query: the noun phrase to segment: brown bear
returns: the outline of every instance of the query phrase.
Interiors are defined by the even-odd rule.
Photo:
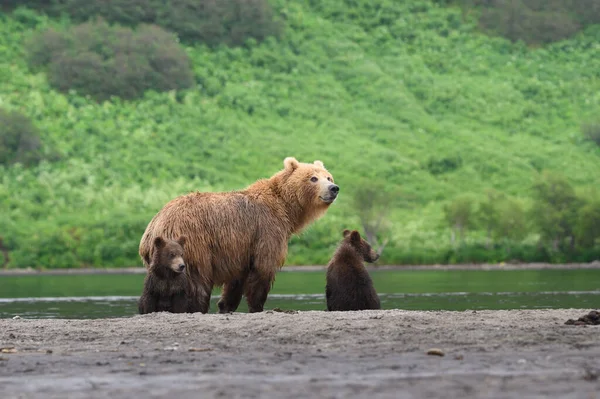
[[[186,237],[181,235],[176,241],[163,238],[159,236],[154,238],[153,243],[154,250],[144,282],[144,289],[138,303],[138,309],[140,314],[165,311],[173,313],[193,312],[193,302],[189,302],[187,293],[190,291],[188,279],[185,273],[185,265],[183,257]]]
[[[262,311],[277,271],[283,266],[287,253],[289,238],[322,216],[337,197],[339,188],[321,161],[302,163],[290,156],[283,161],[284,168],[268,179],[260,179],[243,190],[211,193],[195,192],[177,197],[166,204],[149,223],[141,239],[139,253],[147,268],[152,257],[152,240],[157,236],[173,237],[181,234],[187,236],[188,244],[185,248],[185,257],[194,292],[192,293],[202,313],[208,313],[212,286],[224,286],[218,305],[220,313],[234,312],[245,294],[250,313]]]
[[[342,240],[327,267],[326,280],[326,299],[328,311],[342,311],[376,309],[380,309],[380,300],[375,290],[370,276],[362,261],[373,263],[380,257],[371,247],[369,243],[363,239],[357,231],[344,230]]]

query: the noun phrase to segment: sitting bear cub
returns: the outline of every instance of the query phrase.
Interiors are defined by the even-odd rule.
[[[376,261],[380,257],[371,247],[369,243],[363,239],[357,231],[344,230],[343,234],[344,238],[337,249],[327,267],[326,284],[326,291],[327,311],[342,311],[376,309],[380,309],[380,302],[368,272],[364,266],[363,261],[371,263]]]
[[[188,279],[185,272],[185,264],[183,258],[184,251],[183,247],[186,241],[186,236],[181,236],[176,240],[166,240],[161,237],[156,237],[153,242],[154,248],[151,262],[145,279],[143,292],[138,304],[139,313],[142,314],[165,311],[173,313],[180,313],[191,312],[187,294],[189,290]]]

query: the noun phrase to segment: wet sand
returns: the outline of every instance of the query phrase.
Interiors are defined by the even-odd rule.
[[[389,310],[353,312],[323,312],[315,311],[288,313],[268,311],[258,314],[155,314],[116,319],[90,320],[54,320],[0,319],[0,347],[7,348],[0,356],[0,390],[2,398],[135,398],[142,397],[197,398],[255,398],[276,397],[299,398],[432,398],[484,397],[503,398],[600,398],[600,326],[570,326],[563,323],[588,313],[590,309],[537,310],[437,312]],[[430,348],[440,348],[445,356],[427,355]]]

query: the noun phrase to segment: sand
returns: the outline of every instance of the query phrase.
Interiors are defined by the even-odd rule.
[[[153,397],[186,398],[255,398],[276,397],[299,398],[433,398],[481,397],[492,398],[600,398],[600,326],[567,326],[564,322],[588,313],[590,309],[538,310],[438,312],[391,310],[352,312],[327,312],[313,311],[289,313],[268,311],[258,314],[154,314],[115,319],[87,320],[54,320],[0,319],[0,345],[6,353],[0,353],[0,397],[5,398],[124,398]],[[427,355],[427,350],[439,348],[445,356]]]

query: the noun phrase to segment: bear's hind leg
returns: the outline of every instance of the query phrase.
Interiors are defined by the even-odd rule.
[[[249,313],[262,312],[269,292],[271,288],[271,285],[274,279],[273,276],[267,275],[263,275],[256,270],[252,270],[249,274],[244,288],[246,299],[247,300]]]
[[[210,306],[210,301],[213,284],[197,284],[194,288],[189,294],[188,303],[188,312],[191,313],[200,312],[205,314],[209,312]]]
[[[244,291],[245,277],[237,279],[231,281],[231,282],[224,284],[222,294],[220,299],[218,302],[219,313],[224,313],[235,312],[239,305]]]

